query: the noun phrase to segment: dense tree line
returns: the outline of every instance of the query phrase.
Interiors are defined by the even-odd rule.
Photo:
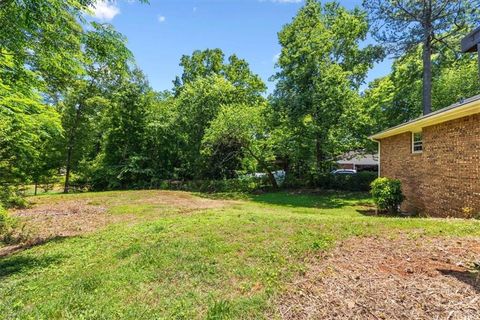
[[[334,159],[346,151],[375,148],[367,138],[369,134],[419,116],[424,108],[425,100],[424,78],[425,43],[414,37],[397,55],[390,74],[371,83],[362,91],[368,71],[390,51],[384,45],[363,45],[372,24],[381,20],[381,12],[399,1],[377,1],[365,6],[369,11],[359,8],[348,10],[334,2],[323,4],[314,0],[308,0],[295,17],[277,34],[282,48],[277,65],[276,90],[267,98],[265,82],[251,71],[247,62],[235,55],[228,57],[219,49],[196,51],[179,59],[183,74],[174,79],[172,89],[164,92],[154,92],[142,71],[136,67],[133,55],[126,46],[126,39],[110,25],[85,21],[84,14],[95,1],[81,0],[0,1],[0,169],[1,201],[5,203],[19,185],[63,182],[65,193],[78,186],[96,190],[159,187],[162,180],[214,180],[235,178],[247,173],[263,171],[272,185],[277,186],[272,172],[281,168],[297,179],[310,179],[329,170]],[[431,68],[432,106],[434,110],[480,92],[476,58],[471,55],[461,55],[456,52],[460,35],[445,27],[445,23],[435,22],[435,46],[430,47]],[[470,29],[473,11],[457,17],[465,17],[462,31]],[[388,19],[401,19],[401,13],[394,11]],[[419,32],[414,27],[402,32]],[[450,5],[443,9],[454,10]]]

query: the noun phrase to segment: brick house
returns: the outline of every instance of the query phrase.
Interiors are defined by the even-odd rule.
[[[402,210],[428,216],[445,217],[470,217],[480,213],[480,95],[479,95],[371,136],[379,144],[380,176],[400,179],[406,199],[402,205]]]

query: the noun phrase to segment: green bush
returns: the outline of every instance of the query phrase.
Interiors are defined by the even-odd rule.
[[[401,188],[401,184],[400,180],[396,179],[391,179],[383,177],[379,178],[372,182],[371,187],[371,192],[374,202],[379,210],[388,212],[394,214],[399,212],[399,208],[401,204],[405,198],[402,192]]]
[[[282,186],[283,188],[292,189],[296,189],[300,188],[311,187],[311,185],[307,179],[299,178],[294,176],[290,174],[286,174],[285,180]]]
[[[0,237],[5,233],[8,228],[10,219],[10,217],[8,214],[7,210],[3,208],[4,207],[0,205]]]
[[[363,191],[367,192],[370,191],[370,186],[373,181],[378,177],[377,173],[373,172],[361,172],[354,174],[339,174],[335,175],[329,173],[319,174],[315,176],[312,182],[312,186],[326,189],[331,189],[343,191]]]
[[[9,215],[7,210],[5,209],[0,205],[0,242],[9,243],[11,243],[13,233],[14,233],[15,226],[15,222],[13,218]]]
[[[0,242],[7,244],[16,244],[29,241],[31,238],[23,223],[17,218],[12,217],[4,207],[0,205]]]
[[[257,190],[266,188],[266,182],[262,179],[250,177],[243,177],[243,178],[219,180],[203,180],[181,181],[172,180],[168,181],[162,181],[159,185],[161,189],[188,191],[211,193],[232,192],[238,192],[249,193]]]
[[[27,202],[21,194],[18,188],[14,186],[0,186],[0,205],[1,205],[6,208],[24,208],[27,206]]]

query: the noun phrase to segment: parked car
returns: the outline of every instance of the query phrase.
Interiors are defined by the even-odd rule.
[[[356,174],[357,172],[357,170],[349,169],[337,169],[339,170],[334,170],[330,173],[332,174],[335,175],[349,175]]]
[[[277,180],[278,185],[282,185],[285,180],[286,174],[287,173],[283,170],[276,170],[278,171],[273,171],[272,174],[274,175],[276,182]],[[262,172],[256,172],[258,173],[248,174],[244,176],[251,177],[260,178],[264,178],[268,175],[266,173]]]

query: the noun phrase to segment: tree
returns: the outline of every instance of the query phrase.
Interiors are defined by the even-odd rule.
[[[364,93],[362,100],[363,109],[370,115],[370,130],[366,130],[368,135],[416,118],[422,113],[422,84],[421,80],[422,68],[422,49],[419,45],[415,48],[393,62],[391,74],[372,82]],[[433,111],[446,107],[459,101],[464,98],[470,97],[479,94],[480,90],[476,58],[473,54],[457,55],[444,46],[436,53],[432,57],[433,66],[432,71],[432,91],[433,95],[432,106]]]
[[[275,147],[274,143],[275,140],[268,128],[265,114],[267,105],[268,104],[264,103],[259,105],[237,104],[223,105],[217,117],[213,120],[202,141],[203,148],[203,152],[209,155],[214,154],[216,146],[237,145],[244,155],[252,157],[268,177],[270,182],[274,188],[278,188],[276,180],[272,172],[272,167],[271,163],[275,160]]]
[[[308,143],[308,149],[313,151],[316,172],[328,169],[325,162],[339,151],[338,139],[332,139],[334,131],[342,125],[341,118],[355,99],[359,87],[364,80],[368,70],[382,55],[381,48],[374,46],[360,47],[360,42],[366,38],[368,27],[365,13],[357,9],[349,11],[335,3],[328,3],[323,6],[315,0],[308,0],[290,24],[286,25],[279,34],[279,41],[282,47],[278,65],[281,69],[276,75],[277,85],[273,99],[277,109],[286,114],[292,127],[296,127],[290,132],[296,132],[299,148]],[[304,159],[311,159],[310,154],[304,154]]]
[[[431,113],[432,105],[432,53],[440,46],[450,46],[448,40],[460,33],[465,33],[472,24],[480,19],[480,1],[476,0],[385,0],[364,0],[363,5],[369,11],[371,19],[375,22],[373,32],[377,40],[385,44],[390,52],[398,56],[415,49],[421,43],[422,47],[423,80],[422,97],[423,114]]]
[[[55,167],[58,154],[57,142],[61,141],[63,132],[58,114],[54,108],[43,103],[40,95],[31,88],[25,82],[30,77],[20,77],[15,83],[15,88],[9,80],[0,78],[0,186],[13,185],[33,180],[37,182],[40,177],[46,176],[51,169]],[[0,56],[0,66],[6,68],[13,66],[14,62],[7,57]]]
[[[146,111],[145,143],[145,150],[148,150],[149,157],[147,166],[152,172],[153,177],[151,182],[153,186],[158,186],[159,180],[164,179],[178,179],[176,168],[180,167],[179,158],[181,151],[180,137],[181,128],[177,125],[178,113],[178,105],[171,92],[167,91],[159,93],[154,93],[153,102]]]
[[[235,55],[231,55],[225,63],[225,55],[221,49],[208,49],[203,51],[198,50],[193,52],[191,56],[186,55],[182,56],[180,65],[183,69],[182,77],[177,77],[174,83],[176,92],[179,92],[183,86],[198,79],[216,75],[221,76],[232,83],[235,87],[244,91],[248,94],[256,96],[260,96],[267,88],[259,76],[252,73],[247,62],[239,58]]]
[[[92,126],[101,114],[101,110],[108,102],[104,100],[112,94],[124,78],[128,75],[129,65],[133,56],[126,46],[126,40],[124,36],[114,30],[112,26],[93,23],[93,30],[86,32],[83,39],[84,47],[84,65],[85,75],[74,83],[61,105],[61,109],[66,138],[66,171],[64,192],[68,193],[72,168],[76,166],[85,154],[85,146],[92,146]]]
[[[232,176],[235,168],[239,166],[238,157],[228,158],[223,155],[227,154],[236,154],[234,145],[218,146],[215,153],[208,157],[202,156],[200,152],[203,136],[211,121],[216,117],[221,105],[236,103],[255,103],[263,101],[262,93],[266,91],[266,86],[258,75],[254,74],[246,61],[233,54],[225,60],[225,54],[219,49],[195,50],[192,55],[184,55],[181,59],[180,65],[183,69],[181,76],[174,81],[174,108],[178,115],[173,131],[177,133],[176,143],[178,154],[176,158],[176,176],[180,178],[223,178]],[[218,170],[218,166],[226,166],[225,170]]]
[[[38,140],[35,147],[38,152],[38,154],[29,165],[28,172],[32,182],[34,183],[34,194],[37,195],[37,190],[39,185],[43,183],[45,191],[46,190],[59,180],[58,179],[59,169],[62,165],[64,161],[64,153],[62,148],[63,136],[63,129],[60,124],[61,124],[60,115],[50,107],[50,113],[43,112],[45,116],[49,117],[47,124],[42,126],[42,130],[38,134]]]
[[[82,14],[95,0],[73,0],[69,1],[57,0],[33,0],[15,1],[9,0],[0,2],[0,26],[0,55],[13,57],[15,64],[15,76],[26,70],[33,71],[35,74],[30,85],[35,86],[43,85],[42,91],[51,95],[58,95],[58,89],[64,88],[67,81],[77,76],[80,66],[81,55],[79,55],[82,35],[82,27],[79,21],[82,17]]]
[[[130,77],[123,82],[113,98],[113,103],[107,108],[102,126],[104,132],[102,152],[98,155],[100,170],[96,170],[94,180],[102,182],[107,189],[117,188],[123,188],[140,186],[151,178],[151,170],[145,165],[149,156],[149,151],[144,148],[145,144],[146,113],[153,101],[151,89],[143,73],[138,70],[133,70]]]
[[[198,79],[185,85],[180,94],[176,100],[178,113],[178,117],[176,121],[177,131],[179,134],[178,144],[181,146],[179,155],[181,176],[185,178],[201,178],[202,174],[204,170],[205,160],[200,154],[201,142],[206,131],[210,124],[217,116],[222,105],[226,105],[238,102],[238,103],[247,101],[248,97],[240,93],[231,82],[218,75],[213,75],[208,77]]]

